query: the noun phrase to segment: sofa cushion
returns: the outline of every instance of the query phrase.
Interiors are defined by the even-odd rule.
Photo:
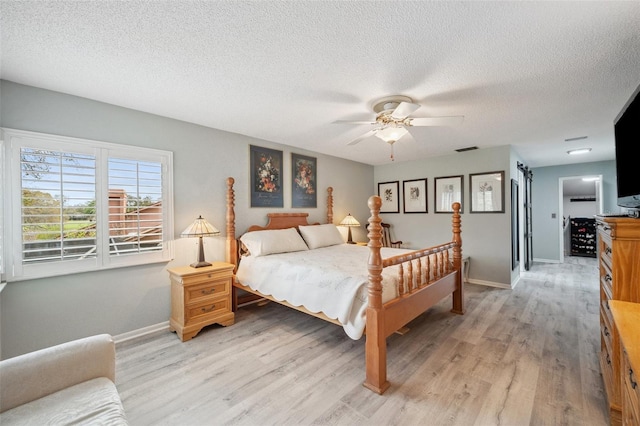
[[[3,426],[14,425],[58,425],[79,424],[126,425],[127,423],[123,407],[117,389],[113,382],[106,378],[100,377],[78,384],[25,404],[16,407],[7,411],[0,413],[0,422]]]

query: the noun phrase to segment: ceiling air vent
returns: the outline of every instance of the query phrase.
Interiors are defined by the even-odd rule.
[[[472,146],[470,147],[462,148],[454,150],[457,152],[464,152],[478,149],[478,147],[476,146]]]

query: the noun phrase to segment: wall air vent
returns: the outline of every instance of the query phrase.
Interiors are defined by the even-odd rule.
[[[563,141],[568,142],[570,142],[580,140],[586,139],[589,137],[587,136],[580,136],[578,137],[568,138]]]
[[[476,146],[472,146],[470,147],[462,148],[454,150],[457,152],[464,152],[478,149],[478,147]]]
[[[591,202],[596,201],[596,198],[594,197],[584,196],[586,197],[576,197],[570,198],[570,202]]]

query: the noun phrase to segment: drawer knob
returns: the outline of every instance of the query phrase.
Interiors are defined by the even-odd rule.
[[[611,365],[611,360],[609,354],[607,353],[606,357],[606,361],[608,365]]]
[[[201,294],[203,295],[207,295],[211,294],[215,292],[215,288],[210,288],[212,289],[205,289],[201,290]]]
[[[605,325],[604,330],[604,332],[605,336],[610,336],[610,334],[608,329]]]
[[[637,385],[637,383],[638,382],[634,381],[633,374],[633,370],[631,369],[629,369],[629,380],[632,387],[632,389],[636,389]]]

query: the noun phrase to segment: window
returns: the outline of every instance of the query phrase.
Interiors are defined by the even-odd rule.
[[[170,260],[173,230],[172,205],[172,152],[5,129],[7,182],[9,204],[6,208],[6,241],[10,241],[11,247],[6,253],[7,279],[12,280],[58,275],[92,270]]]

